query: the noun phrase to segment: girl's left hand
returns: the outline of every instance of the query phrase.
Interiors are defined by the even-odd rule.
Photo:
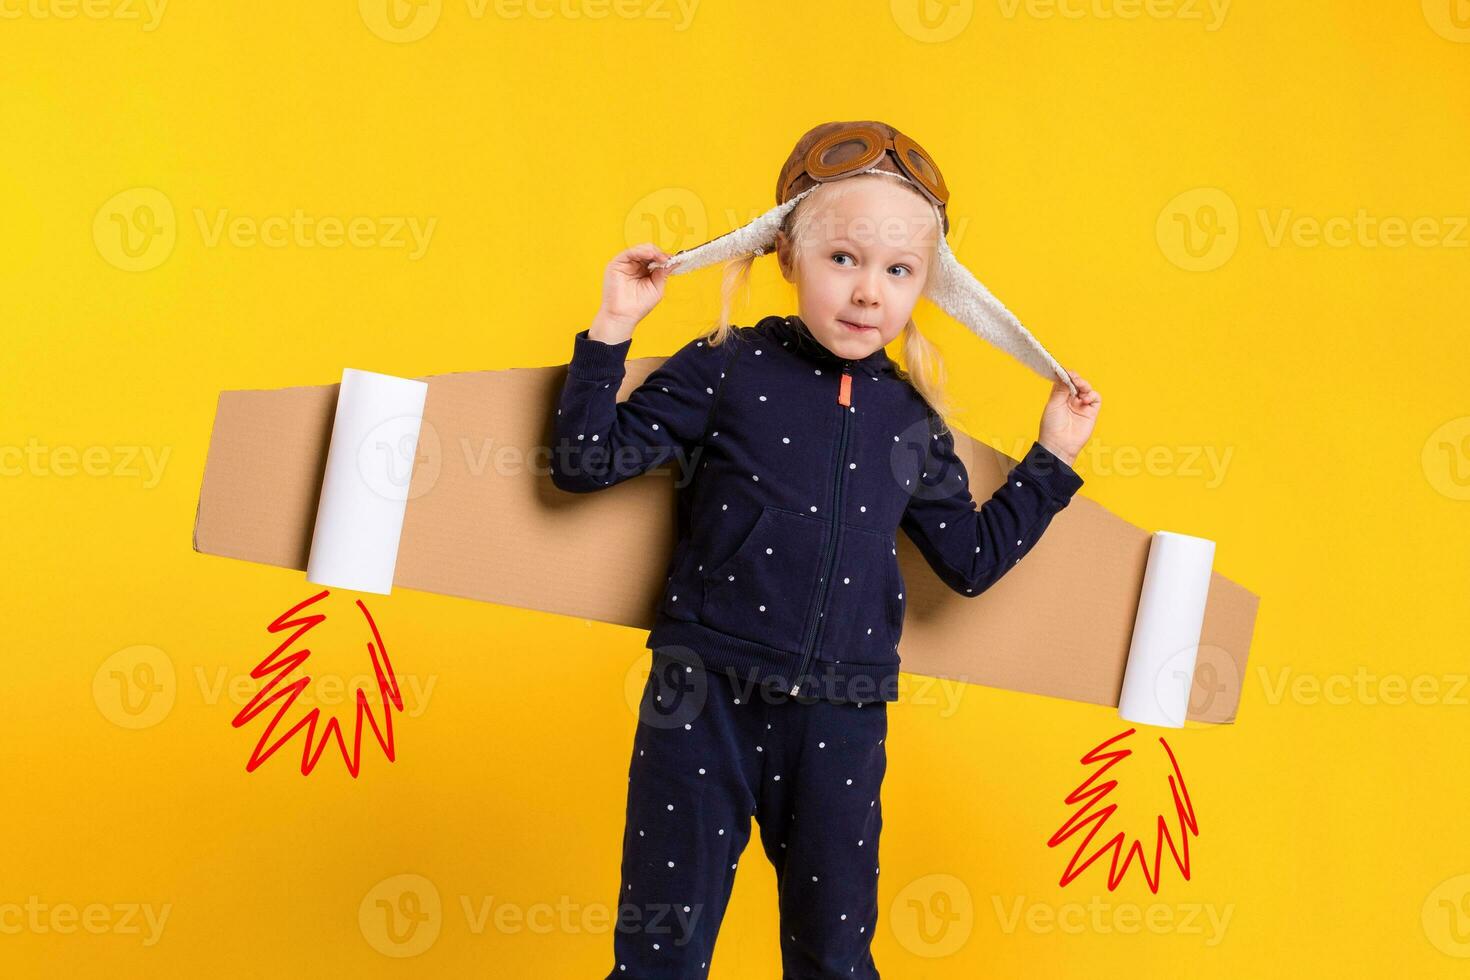
[[[1100,408],[1101,396],[1088,382],[1075,372],[1067,371],[1078,392],[1075,396],[1071,395],[1067,385],[1059,379],[1055,380],[1042,416],[1038,441],[1047,449],[1071,466],[1075,463],[1076,457],[1092,434]]]

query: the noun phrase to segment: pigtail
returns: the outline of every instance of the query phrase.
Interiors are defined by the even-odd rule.
[[[952,407],[944,393],[947,372],[939,350],[919,329],[911,317],[901,333],[901,350],[903,365],[900,374],[920,395],[940,420],[943,432],[948,430]]]

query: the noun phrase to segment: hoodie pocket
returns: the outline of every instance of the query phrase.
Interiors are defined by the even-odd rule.
[[[724,633],[794,654],[801,652],[808,611],[816,589],[827,522],[792,511],[766,506],[733,555],[704,576],[705,588],[700,620],[704,625]]]

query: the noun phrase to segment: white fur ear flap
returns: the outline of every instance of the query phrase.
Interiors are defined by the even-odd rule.
[[[751,254],[762,255],[774,248],[777,233],[785,217],[810,190],[808,190],[773,208],[746,225],[694,248],[676,253],[667,263],[651,262],[649,268],[667,267],[671,274],[690,272],[710,265]]]
[[[978,336],[1010,354],[1049,380],[1054,377],[1063,381],[1074,397],[1077,391],[1067,372],[1019,321],[955,256],[942,234],[937,243],[937,264],[925,286],[924,294],[953,318],[964,324]]]

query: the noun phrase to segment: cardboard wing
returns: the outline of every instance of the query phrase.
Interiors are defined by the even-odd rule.
[[[408,494],[392,585],[650,630],[673,546],[677,465],[669,464],[595,494],[570,494],[553,487],[549,474],[551,420],[567,369],[563,366],[431,375],[412,458],[391,438],[363,440],[358,452],[363,465],[396,468]],[[1153,535],[1078,494],[1024,559],[978,598],[959,596],[941,583],[905,535],[896,536],[908,600],[900,650],[903,671],[1108,706],[1118,706]],[[300,570],[306,570],[331,438],[339,384],[224,392],[219,397],[196,515],[193,544],[197,552]],[[1235,721],[1259,597],[1212,570],[1188,700],[1188,721],[1216,723]],[[984,502],[1017,461],[956,431],[956,446],[969,471],[973,496]],[[618,397],[623,401],[665,358],[629,359]]]

